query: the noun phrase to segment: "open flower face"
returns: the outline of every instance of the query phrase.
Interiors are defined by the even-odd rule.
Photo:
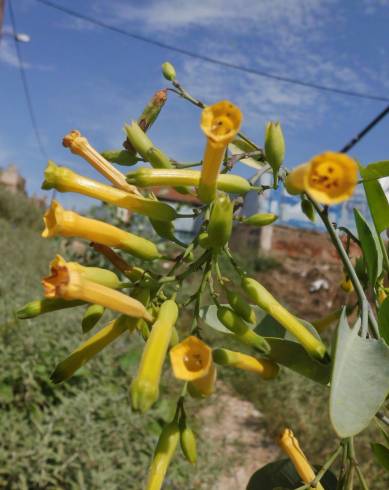
[[[190,336],[182,342],[178,344],[170,350],[170,358],[173,371],[175,377],[182,380],[191,381],[205,377],[208,373],[212,365],[212,353],[210,348],[203,342],[195,336]]]
[[[64,210],[60,204],[55,200],[51,204],[50,208],[48,208],[44,215],[44,220],[45,228],[43,232],[42,231],[42,236],[46,238],[54,236],[61,233],[62,229],[61,225],[64,217]]]
[[[201,128],[207,137],[216,145],[224,146],[232,141],[240,127],[242,120],[242,114],[238,107],[237,107],[228,101],[221,101],[211,106],[207,107],[202,111],[201,122]]]
[[[348,156],[344,154],[332,152],[326,152],[313,158],[310,163],[304,176],[304,185],[305,189],[314,199],[323,204],[337,204],[351,197],[357,183],[358,169],[356,162]]]
[[[77,279],[78,273],[74,271],[72,272],[65,261],[61,256],[57,255],[55,259],[51,262],[50,267],[51,271],[51,275],[46,277],[42,280],[42,284],[44,288],[44,293],[46,298],[61,298],[68,299],[68,287],[72,274],[75,276],[71,279]]]

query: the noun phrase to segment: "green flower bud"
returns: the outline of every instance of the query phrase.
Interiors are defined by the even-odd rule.
[[[137,163],[139,159],[135,154],[131,154],[128,150],[108,150],[101,152],[101,155],[107,160],[112,163],[116,163],[125,166],[131,166]]]
[[[220,322],[229,330],[233,333],[236,339],[261,351],[266,353],[270,352],[270,347],[266,340],[261,336],[252,331],[247,325],[234,311],[227,307],[219,307],[217,311],[217,316]]]
[[[174,421],[164,427],[161,433],[155,450],[152,462],[149,472],[148,480],[146,486],[146,490],[161,490],[165,476],[171,460],[174,454],[179,441],[180,435],[178,424]]]
[[[227,194],[219,194],[216,198],[211,209],[210,218],[207,230],[209,242],[213,248],[222,248],[228,241],[232,231],[233,209],[233,204],[230,200]]]
[[[96,304],[91,304],[85,311],[82,320],[82,329],[84,333],[89,332],[99,321],[105,312],[105,308],[103,306]]]
[[[16,315],[18,319],[24,319],[33,318],[42,314],[67,308],[75,307],[86,304],[85,302],[80,300],[67,300],[60,298],[46,298],[39,300],[31,301],[16,311]]]
[[[143,131],[147,131],[150,128],[157,118],[167,99],[167,89],[163,89],[156,92],[152,97],[147,104],[138,120],[139,125]]]
[[[179,428],[180,426],[180,442],[181,448],[185,457],[191,464],[195,464],[197,460],[197,448],[196,439],[194,433],[191,428],[187,425],[186,421],[180,421]]]
[[[310,221],[315,222],[316,218],[315,211],[313,204],[309,200],[304,197],[302,197],[301,202],[301,209],[304,214]]]
[[[171,81],[175,80],[176,76],[176,72],[174,67],[170,62],[166,62],[162,64],[162,73],[165,79],[169,81]]]
[[[278,219],[278,216],[272,213],[258,213],[242,219],[242,223],[255,226],[264,226],[268,225],[272,223]]]
[[[270,122],[266,125],[265,134],[265,143],[264,147],[265,151],[265,157],[267,161],[271,166],[273,170],[275,186],[277,184],[278,174],[279,169],[284,161],[285,153],[285,143],[283,133],[279,122]]]
[[[226,291],[228,302],[234,311],[246,321],[252,324],[256,324],[256,316],[254,311],[251,307],[240,294],[230,290],[226,289]]]

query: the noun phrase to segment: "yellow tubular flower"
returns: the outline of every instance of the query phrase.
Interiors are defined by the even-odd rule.
[[[325,152],[314,157],[310,162],[298,166],[285,178],[285,186],[289,193],[294,194],[298,194],[304,192],[308,193],[311,197],[320,203],[327,205],[337,204],[350,198],[354,191],[358,177],[358,167],[356,162],[351,158],[345,154],[332,152]]]
[[[83,278],[96,283],[100,284],[109,288],[116,289],[120,286],[120,281],[117,275],[113,272],[106,269],[101,268],[97,267],[90,267],[84,266],[76,262],[66,262],[61,255],[56,255],[55,259],[50,263],[50,270],[54,273],[57,269],[66,267],[69,271],[73,271],[79,273]]]
[[[304,483],[307,484],[311,483],[315,478],[315,474],[313,470],[293,433],[290,429],[286,428],[281,435],[279,442],[281,449],[285,452],[292,462],[298,474]],[[324,490],[323,486],[319,482],[315,488],[318,490]]]
[[[293,315],[274,298],[266,288],[257,281],[246,276],[242,281],[242,288],[255,304],[265,310],[271,316],[275,319],[288,331],[297,338],[306,351],[319,360],[324,358],[326,354],[326,346],[317,338]]]
[[[68,300],[82,300],[89,303],[98,304],[131,317],[143,318],[147,321],[152,321],[152,317],[148,312],[142,303],[133,298],[115,290],[92,281],[85,278],[83,274],[74,270],[66,263],[59,261],[54,261],[51,265],[51,276],[45,277],[42,281],[46,298],[62,298]]]
[[[216,363],[225,366],[229,366],[257,373],[264,379],[272,379],[276,377],[279,371],[278,365],[273,361],[265,359],[257,359],[252,356],[222,348],[213,350],[213,358]]]
[[[202,341],[194,336],[189,336],[183,341],[173,347],[170,351],[170,359],[174,375],[177,379],[181,379],[187,381],[191,381],[205,377],[211,368],[212,362],[212,350]]]
[[[87,161],[99,172],[112,182],[114,186],[127,192],[140,194],[139,193],[136,187],[128,184],[123,174],[119,171],[96,150],[92,147],[86,138],[82,136],[80,132],[76,130],[73,130],[66,135],[63,139],[63,146],[69,148],[71,152],[82,157]]]
[[[193,380],[188,383],[188,390],[191,396],[195,398],[204,398],[212,395],[215,389],[215,385],[217,376],[217,371],[214,363],[212,363],[207,375],[201,378]]]
[[[214,198],[216,193],[217,181],[221,163],[228,145],[235,137],[240,127],[242,120],[242,114],[240,110],[229,101],[222,101],[207,107],[202,111],[201,122],[200,126],[207,138],[207,143],[203,159],[203,163],[198,191],[199,198],[206,203],[211,202]]]
[[[132,332],[135,328],[138,319],[121,316],[110,322],[97,333],[81,344],[76,350],[72,352],[70,356],[57,365],[51,376],[51,380],[56,384],[64,381],[72,376],[76,370],[77,370],[93,357],[103,350],[108,345],[126,331]]]
[[[177,447],[180,437],[179,425],[174,421],[164,427],[161,433],[155,450],[152,463],[149,472],[148,480],[146,486],[146,490],[161,490],[168,467]]]
[[[146,412],[154,403],[159,398],[159,387],[163,364],[167,353],[172,335],[173,328],[177,320],[178,314],[178,308],[175,302],[171,300],[167,300],[161,306],[159,310],[157,319],[153,325],[145,346],[140,363],[137,374],[132,383],[131,388],[131,398],[133,408],[142,412]]]
[[[44,216],[45,229],[42,233],[42,237],[51,237],[55,236],[70,237],[79,237],[108,246],[119,248],[128,252],[135,256],[145,260],[152,260],[161,257],[155,245],[150,241],[127,232],[109,224],[94,219],[86,218],[72,211],[64,210],[60,204],[54,200]]]
[[[174,220],[177,213],[173,208],[165,203],[126,192],[122,190],[101,183],[97,181],[80,175],[65,167],[59,167],[53,161],[49,161],[45,173],[45,179],[42,185],[42,189],[48,190],[54,188],[61,192],[75,192],[103,201],[113,204],[119,207],[127,209],[150,217],[154,219],[163,221],[168,220]]]

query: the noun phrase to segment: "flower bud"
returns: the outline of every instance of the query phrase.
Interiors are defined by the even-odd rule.
[[[180,421],[179,427],[180,429],[180,442],[182,451],[185,457],[191,464],[195,464],[197,460],[197,449],[196,438],[194,433],[191,428],[187,424],[185,419],[184,421]]]
[[[176,77],[176,72],[174,67],[170,62],[166,62],[162,64],[162,73],[165,79],[169,81],[174,81]]]
[[[234,311],[246,321],[249,323],[254,324],[256,323],[256,316],[254,311],[251,307],[242,296],[238,293],[225,288],[229,305],[231,306]]]
[[[277,178],[279,169],[284,161],[285,153],[285,143],[283,133],[279,122],[270,122],[266,124],[265,135],[265,142],[264,146],[265,152],[265,157],[267,161],[271,166],[273,170],[275,185],[277,182]]]
[[[61,192],[74,192],[82,194],[138,213],[147,216],[163,221],[176,219],[177,212],[170,206],[164,203],[126,192],[120,189],[105,185],[92,179],[79,175],[65,167],[60,167],[50,160],[45,171],[45,179],[42,185],[42,189],[48,190],[54,188]]]
[[[301,202],[301,209],[304,214],[311,222],[315,222],[316,218],[315,211],[313,204],[309,200],[304,197],[302,197]]]
[[[55,200],[53,200],[50,207],[46,212],[44,216],[45,228],[41,235],[44,237],[51,237],[55,236],[70,237],[79,237],[108,246],[118,248],[130,253],[135,256],[144,260],[152,260],[160,257],[160,253],[154,243],[143,238],[122,230],[110,224],[94,219],[84,217],[72,211],[64,210],[60,204]]]
[[[157,319],[153,325],[151,332],[147,340],[142,356],[136,377],[134,379],[131,386],[131,396],[132,406],[134,410],[139,410],[144,413],[155,403],[159,396],[159,386],[162,369],[172,335],[172,329],[176,322],[178,315],[178,309],[176,303],[171,300],[167,300],[161,305]]]
[[[211,245],[209,240],[209,236],[207,232],[201,232],[198,238],[198,242],[201,247],[205,249],[207,249],[211,248]]]
[[[147,131],[152,125],[154,123],[167,100],[167,89],[163,89],[157,91],[148,102],[143,111],[141,115],[138,119],[138,123],[140,127],[143,131]]]
[[[178,169],[146,168],[142,167],[127,174],[127,181],[130,183],[140,187],[161,186],[190,186],[199,187],[201,172],[197,170],[183,169]],[[219,174],[217,177],[216,185],[219,190],[235,194],[244,194],[248,192],[251,187],[249,182],[245,179],[237,175],[229,174]]]
[[[243,370],[257,373],[264,379],[273,379],[278,375],[279,369],[278,365],[273,361],[266,359],[257,359],[249,355],[238,352],[220,348],[221,349],[214,349],[213,354],[213,358],[216,363],[225,366],[235,367]]]
[[[110,162],[125,166],[131,166],[137,163],[139,160],[135,155],[126,150],[107,150],[100,153],[104,158]]]
[[[229,101],[222,101],[207,107],[202,112],[201,121],[200,125],[207,139],[206,147],[203,159],[198,195],[202,202],[209,203],[214,200],[216,193],[216,185],[221,163],[228,145],[235,137],[240,127],[242,120],[242,114],[240,110]]]
[[[216,198],[212,205],[209,222],[207,229],[209,242],[213,248],[222,248],[228,241],[232,232],[233,210],[233,204],[230,200],[227,194],[219,194]]]
[[[293,315],[285,308],[257,281],[248,277],[242,279],[241,287],[254,303],[260,307],[276,320],[287,330],[298,339],[302,346],[314,357],[322,360],[326,354],[326,346],[318,339]]]
[[[152,462],[149,472],[148,480],[146,486],[146,490],[161,490],[165,476],[170,463],[178,444],[180,436],[180,431],[177,422],[173,421],[164,427],[161,433],[155,450]]]
[[[51,380],[56,384],[64,381],[72,376],[76,370],[77,370],[122,334],[126,331],[133,331],[135,327],[136,319],[122,315],[110,322],[98,332],[80,345],[69,357],[57,365],[51,376]]]
[[[258,213],[242,219],[242,223],[255,226],[265,226],[271,224],[278,219],[278,216],[272,213]]]
[[[85,311],[82,320],[82,324],[81,322],[83,332],[86,333],[90,331],[99,321],[105,312],[105,308],[103,306],[95,304],[91,304]]]
[[[16,311],[16,315],[18,319],[25,319],[34,318],[39,315],[63,309],[80,306],[86,303],[84,301],[76,300],[71,301],[59,298],[44,298],[44,299],[32,301],[28,303],[21,308]]]
[[[221,306],[217,311],[217,316],[220,322],[229,330],[233,333],[236,339],[261,351],[266,353],[270,352],[270,347],[267,341],[263,337],[252,331],[244,321],[232,310],[230,308]]]

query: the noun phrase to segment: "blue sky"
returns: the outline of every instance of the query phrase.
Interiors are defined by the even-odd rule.
[[[208,103],[227,98],[240,105],[244,113],[244,131],[262,145],[265,122],[270,119],[280,120],[285,132],[287,147],[287,165],[291,167],[322,151],[339,149],[384,107],[385,103],[326,93],[258,77],[190,58],[116,34],[76,19],[31,0],[13,1],[19,31],[30,34],[31,42],[21,46],[40,132],[50,158],[79,172],[97,177],[86,163],[61,146],[62,137],[71,129],[79,129],[97,149],[119,148],[123,140],[123,123],[137,118],[151,94],[166,84],[160,73],[160,65],[168,59],[176,66],[179,81],[196,96]],[[196,0],[111,1],[95,0],[73,1],[55,0],[60,4],[140,34],[199,53],[266,71],[335,87],[386,96],[389,92],[389,0]],[[28,115],[10,32],[9,14],[7,10],[4,25],[5,34],[0,45],[0,168],[14,162],[26,179],[29,193],[42,194],[40,187],[46,162],[39,151]],[[204,139],[199,129],[199,110],[171,94],[162,114],[150,134],[155,143],[177,160],[192,161],[202,157]],[[351,152],[364,163],[389,158],[389,116]],[[60,200],[69,206],[83,206],[86,202],[73,195],[63,195]],[[248,176],[252,171],[240,165],[238,172]]]

